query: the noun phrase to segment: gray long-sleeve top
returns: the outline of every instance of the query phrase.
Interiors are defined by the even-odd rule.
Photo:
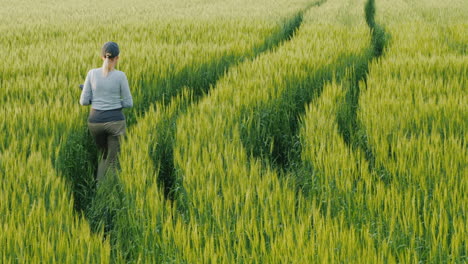
[[[102,68],[97,68],[89,71],[87,75],[81,95],[80,100],[81,105],[91,105],[93,109],[100,110],[110,110],[122,108],[129,108],[133,106],[133,102],[127,78],[124,72],[115,69],[109,72],[107,77],[103,76]]]

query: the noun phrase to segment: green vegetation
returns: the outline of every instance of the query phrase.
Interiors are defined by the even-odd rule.
[[[467,198],[468,59],[466,54],[468,5],[459,0],[442,1],[306,0],[251,1],[157,0],[83,2],[0,1],[0,58],[0,154],[0,259],[2,263],[32,262],[91,263],[392,263],[396,262],[461,263],[468,261]],[[108,40],[119,42],[122,52],[118,68],[128,75],[135,107],[126,111],[128,130],[120,155],[121,171],[95,187],[96,150],[86,127],[87,108],[78,105],[79,85],[90,68],[100,67],[99,48]]]
[[[417,260],[436,263],[453,262],[467,262],[467,256],[466,205],[468,201],[467,190],[467,167],[468,153],[466,149],[468,120],[467,96],[468,58],[450,44],[460,40],[447,36],[446,29],[453,27],[468,29],[467,21],[459,22],[451,18],[462,19],[468,10],[467,5],[460,5],[455,1],[442,4],[423,1],[413,6],[403,1],[398,3],[398,10],[405,10],[404,14],[398,14],[395,7],[381,11],[388,29],[392,32],[391,43],[386,51],[385,56],[371,65],[367,86],[363,90],[358,115],[374,153],[376,166],[385,166],[388,173],[388,185],[382,195],[393,198],[380,201],[382,207],[391,210],[381,215],[382,228],[378,232],[379,236],[387,238],[389,247],[399,261],[410,261]],[[405,249],[397,245],[405,245]],[[414,248],[414,252],[407,249]]]

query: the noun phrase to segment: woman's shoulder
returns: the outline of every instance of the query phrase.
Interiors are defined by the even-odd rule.
[[[122,78],[126,78],[126,76],[125,72],[118,70],[115,69],[114,72],[115,70],[115,74]]]
[[[114,70],[115,72],[120,75],[124,75],[126,74],[122,71],[115,69]]]
[[[94,69],[90,69],[88,72],[88,74],[93,74],[98,71],[102,69],[103,68],[92,68]]]

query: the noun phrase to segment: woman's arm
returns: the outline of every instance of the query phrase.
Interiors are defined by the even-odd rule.
[[[86,78],[83,89],[81,95],[80,100],[80,104],[83,105],[90,105],[92,101],[92,97],[91,80],[91,71],[89,71]]]
[[[122,106],[124,108],[129,108],[133,106],[133,102],[129,87],[128,81],[126,76],[124,72],[123,75],[123,77],[121,83],[121,88]]]

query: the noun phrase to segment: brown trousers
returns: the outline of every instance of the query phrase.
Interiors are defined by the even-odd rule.
[[[98,148],[99,154],[99,163],[96,178],[98,182],[103,180],[106,173],[109,168],[114,170],[117,166],[118,160],[118,154],[120,150],[120,142],[121,136],[125,135],[126,127],[126,120],[120,121],[115,121],[103,123],[88,123],[89,130],[93,137]]]

